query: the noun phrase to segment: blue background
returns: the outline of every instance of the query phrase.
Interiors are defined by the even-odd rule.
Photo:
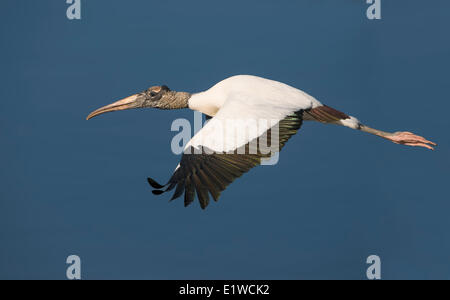
[[[81,256],[83,279],[365,279],[368,255],[380,255],[383,279],[449,279],[450,275],[449,127],[450,7],[449,1],[382,1],[382,21],[369,21],[365,15],[367,7],[364,0],[242,1],[82,1],[82,20],[66,19],[67,3],[58,1],[1,0],[0,113],[0,279],[65,279],[67,255],[75,254]],[[217,202],[202,211],[197,203],[185,209],[181,200],[168,203],[169,196],[153,197],[145,177],[167,180],[180,159],[170,151],[171,123],[176,118],[194,119],[192,111],[133,110],[105,115],[85,122],[88,112],[153,85],[166,84],[174,90],[195,92],[204,90],[221,80],[234,74],[252,74],[281,81],[308,92],[320,101],[357,117],[370,126],[389,131],[410,130],[439,143],[436,151],[395,145],[376,137],[341,127],[307,122],[281,153],[279,165],[256,168],[233,183]]]

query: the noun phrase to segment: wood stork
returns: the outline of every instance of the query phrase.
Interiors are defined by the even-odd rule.
[[[340,125],[373,134],[398,144],[423,147],[433,150],[434,143],[422,137],[409,132],[398,132],[390,133],[374,129],[362,124],[358,119],[323,104],[305,92],[280,82],[249,75],[239,75],[225,79],[204,92],[194,93],[172,91],[165,85],[151,87],[144,91],[98,109],[88,115],[88,119],[107,112],[136,108],[178,109],[187,108],[198,111],[211,118],[207,123],[187,144],[181,160],[167,184],[163,185],[148,177],[148,182],[154,188],[153,193],[157,195],[175,189],[172,200],[178,198],[184,193],[184,203],[187,207],[198,196],[201,208],[205,209],[209,203],[209,193],[216,202],[221,193],[233,181],[252,168],[260,164],[262,160],[274,154],[260,151],[257,144],[264,136],[266,140],[275,136],[278,152],[282,148],[289,138],[297,132],[304,120]],[[238,120],[251,120],[260,121],[256,130],[246,130]],[[239,148],[245,151],[238,152]]]

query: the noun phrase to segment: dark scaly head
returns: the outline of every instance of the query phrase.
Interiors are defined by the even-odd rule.
[[[186,92],[180,92],[172,91],[165,85],[160,86],[153,86],[142,92],[130,96],[108,105],[102,107],[92,112],[87,116],[87,120],[104,113],[129,109],[142,108],[176,109],[187,108],[190,94]]]

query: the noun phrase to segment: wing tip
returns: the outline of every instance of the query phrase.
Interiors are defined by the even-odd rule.
[[[160,195],[164,193],[164,191],[162,190],[152,190],[152,193],[155,195]]]
[[[150,185],[152,187],[156,189],[161,189],[165,186],[163,185],[162,185],[157,182],[153,179],[149,177],[147,177],[147,181]]]

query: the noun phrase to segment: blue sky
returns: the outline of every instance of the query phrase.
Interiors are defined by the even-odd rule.
[[[82,20],[67,20],[65,1],[6,0],[1,2],[0,111],[0,279],[64,279],[69,254],[80,255],[84,279],[365,279],[368,255],[380,255],[383,279],[450,279],[450,254],[448,179],[450,174],[448,102],[450,38],[448,34],[450,3],[436,0],[432,5],[416,0],[382,1],[382,20],[370,21],[365,17],[366,1],[349,0],[299,1],[82,1]],[[94,109],[154,85],[165,84],[174,90],[199,92],[230,75],[251,74],[278,80],[306,91],[324,103],[352,115],[371,126],[388,131],[410,130],[439,143],[436,152],[401,146],[341,127],[307,123],[286,145],[276,166],[258,167],[234,182],[222,195],[220,200],[202,211],[197,203],[185,209],[181,200],[168,203],[169,196],[155,197],[145,180],[148,175],[165,182],[180,159],[170,151],[171,123],[176,118],[194,119],[191,111],[135,110],[105,115],[87,122],[84,117]]]

